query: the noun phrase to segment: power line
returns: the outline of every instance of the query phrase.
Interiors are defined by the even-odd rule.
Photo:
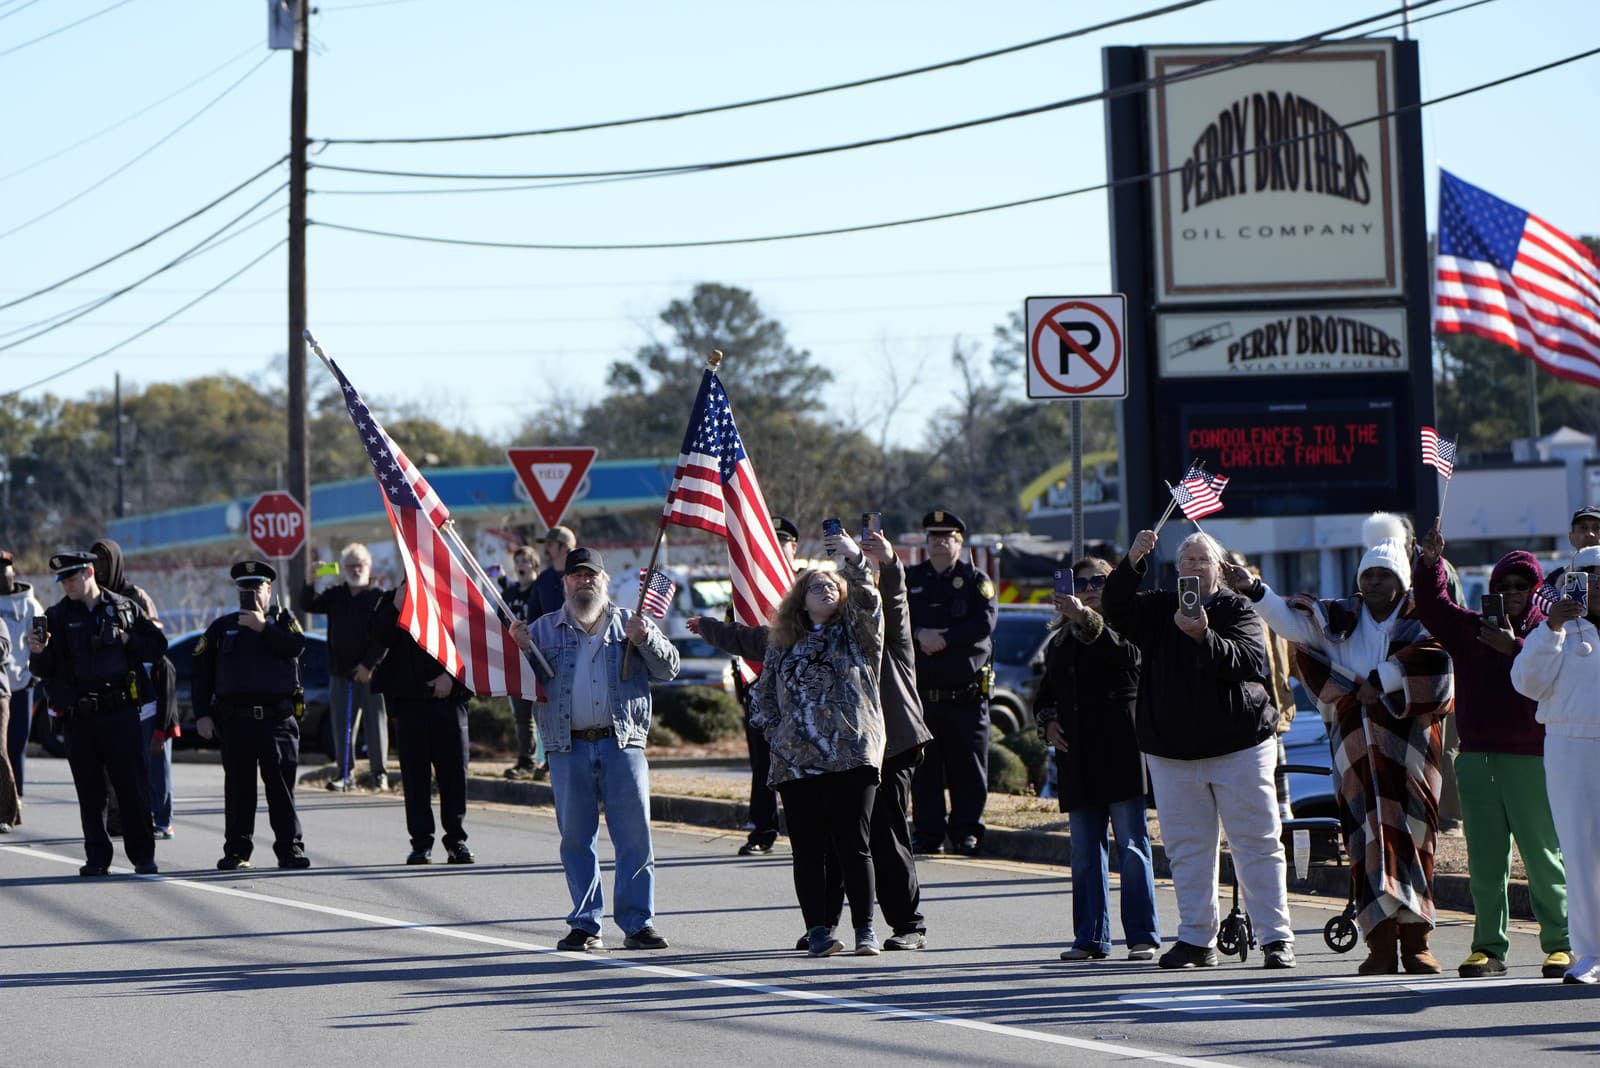
[[[809,97],[876,84],[964,65],[1094,33],[1103,30],[1158,17],[1205,3],[1210,0],[1183,0],[1166,6],[1015,45],[889,74],[860,79],[828,86],[733,103],[633,118],[551,128],[484,134],[402,138],[330,138],[316,139],[325,145],[350,144],[364,145],[448,143],[499,140],[580,132],[629,126],[711,114]]]
[[[1181,171],[1182,165],[1069,190],[991,205],[886,222],[775,235],[740,238],[669,242],[602,244],[552,244],[473,240],[412,234],[309,220],[307,225],[317,225],[334,230],[429,243],[475,247],[553,251],[629,251],[739,245],[848,234],[957,218],[1047,202],[1162,177]],[[1600,54],[1600,48],[1596,48],[1412,105],[1406,105],[1344,124],[1345,130],[1362,126],[1493,88]],[[1318,135],[1312,132],[1214,157],[1219,162],[1251,154],[1262,149],[1298,144]]]
[[[273,58],[270,51],[267,56],[165,135],[147,147],[123,164],[91,185],[42,213],[0,234],[0,240],[9,237],[51,216],[104,185],[152,153],[219,103],[235,89]]]
[[[1195,65],[1180,72],[1053,102],[971,120],[836,145],[720,161],[595,171],[518,174],[447,173],[398,170],[315,163],[311,166],[333,172],[428,179],[508,181],[659,177],[722,170],[767,163],[814,157],[887,145],[1040,115],[1090,103],[1101,102],[1246,66],[1275,55],[1293,55],[1318,48],[1333,35],[1400,12],[1400,7],[1288,42],[1268,45],[1219,60]],[[1420,0],[1413,8],[1425,7],[1443,0]]]
[[[140,117],[221,71],[258,49],[260,45],[254,43],[235,56],[195,79],[140,109],[65,147],[5,174],[0,174],[0,182],[6,181],[62,156]]]
[[[169,322],[200,303],[239,277],[287,243],[287,238],[283,238],[233,273],[192,300],[160,319],[114,345],[59,371],[33,381],[0,395],[0,400],[7,400],[19,395],[23,392],[66,375],[117,351]]]
[[[15,7],[11,10],[0,14],[0,19],[8,18],[39,2],[39,0],[27,0],[19,6]]]
[[[0,52],[0,58],[9,55],[64,32],[132,2],[134,0],[119,0],[109,6],[61,27]],[[15,10],[9,14],[16,14]]]
[[[213,200],[153,234],[113,255],[56,282],[0,305],[0,310],[8,309],[60,288],[146,246],[208,211],[256,181],[287,159],[286,155],[279,158]],[[286,184],[278,189],[286,188]]]

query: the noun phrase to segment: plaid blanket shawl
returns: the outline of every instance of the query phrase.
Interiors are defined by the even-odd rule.
[[[1449,656],[1409,611],[1409,600],[1391,633],[1388,655],[1405,673],[1402,690],[1383,695],[1378,704],[1362,705],[1355,695],[1365,677],[1333,663],[1322,650],[1302,645],[1294,647],[1301,678],[1320,705],[1333,708],[1332,748],[1339,803],[1351,862],[1359,924],[1364,933],[1404,909],[1432,925],[1435,911],[1431,890],[1437,833],[1442,751],[1442,718],[1454,708],[1453,668]],[[1359,621],[1361,597],[1322,602],[1304,596],[1291,599],[1291,606],[1312,616],[1328,644],[1347,640]]]

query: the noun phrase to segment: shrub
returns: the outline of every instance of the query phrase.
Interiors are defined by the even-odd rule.
[[[1004,745],[990,747],[988,758],[988,787],[990,792],[1021,795],[1029,792],[1029,782],[1028,769],[1018,755]]]
[[[658,719],[653,719],[648,736],[647,744],[652,747],[675,747],[681,745],[683,740],[680,735]]]
[[[515,752],[516,738],[515,722],[508,700],[504,698],[484,698],[474,697],[468,703],[468,734],[470,743],[483,749],[496,752]]]
[[[723,738],[736,736],[743,732],[742,713],[735,699],[722,690],[700,686],[673,686],[659,688],[653,693],[654,718],[688,743],[707,743]]]
[[[1018,756],[1026,767],[1030,782],[1036,790],[1044,783],[1046,771],[1047,746],[1033,729],[1023,729],[1002,739],[1001,744]]]

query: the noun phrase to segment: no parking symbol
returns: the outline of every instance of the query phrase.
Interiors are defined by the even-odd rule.
[[[1091,297],[1030,297],[1025,303],[1028,345],[1028,396],[1032,399],[1060,399],[1119,398],[1127,396],[1125,345],[1125,297],[1117,294]]]

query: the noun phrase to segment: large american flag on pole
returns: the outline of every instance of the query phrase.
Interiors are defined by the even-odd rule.
[[[1434,328],[1436,333],[1469,333],[1503,344],[1531,358],[1553,375],[1600,387],[1600,264],[1587,246],[1518,207],[1441,170]]]
[[[740,623],[753,626],[766,625],[795,578],[792,565],[780,546],[753,465],[744,448],[724,388],[714,371],[704,371],[661,520],[663,528],[669,523],[707,530],[726,539],[731,567],[734,619]]]
[[[1193,464],[1181,482],[1172,488],[1172,496],[1185,516],[1193,521],[1222,510],[1221,494],[1229,480],[1226,476],[1207,471],[1198,464]]]
[[[340,382],[345,402],[382,491],[407,578],[407,592],[399,620],[420,647],[478,696],[508,695],[536,701],[541,699],[535,674],[465,565],[456,559],[441,528],[451,518],[448,508],[375,418],[344,374],[330,358],[322,357]]]

